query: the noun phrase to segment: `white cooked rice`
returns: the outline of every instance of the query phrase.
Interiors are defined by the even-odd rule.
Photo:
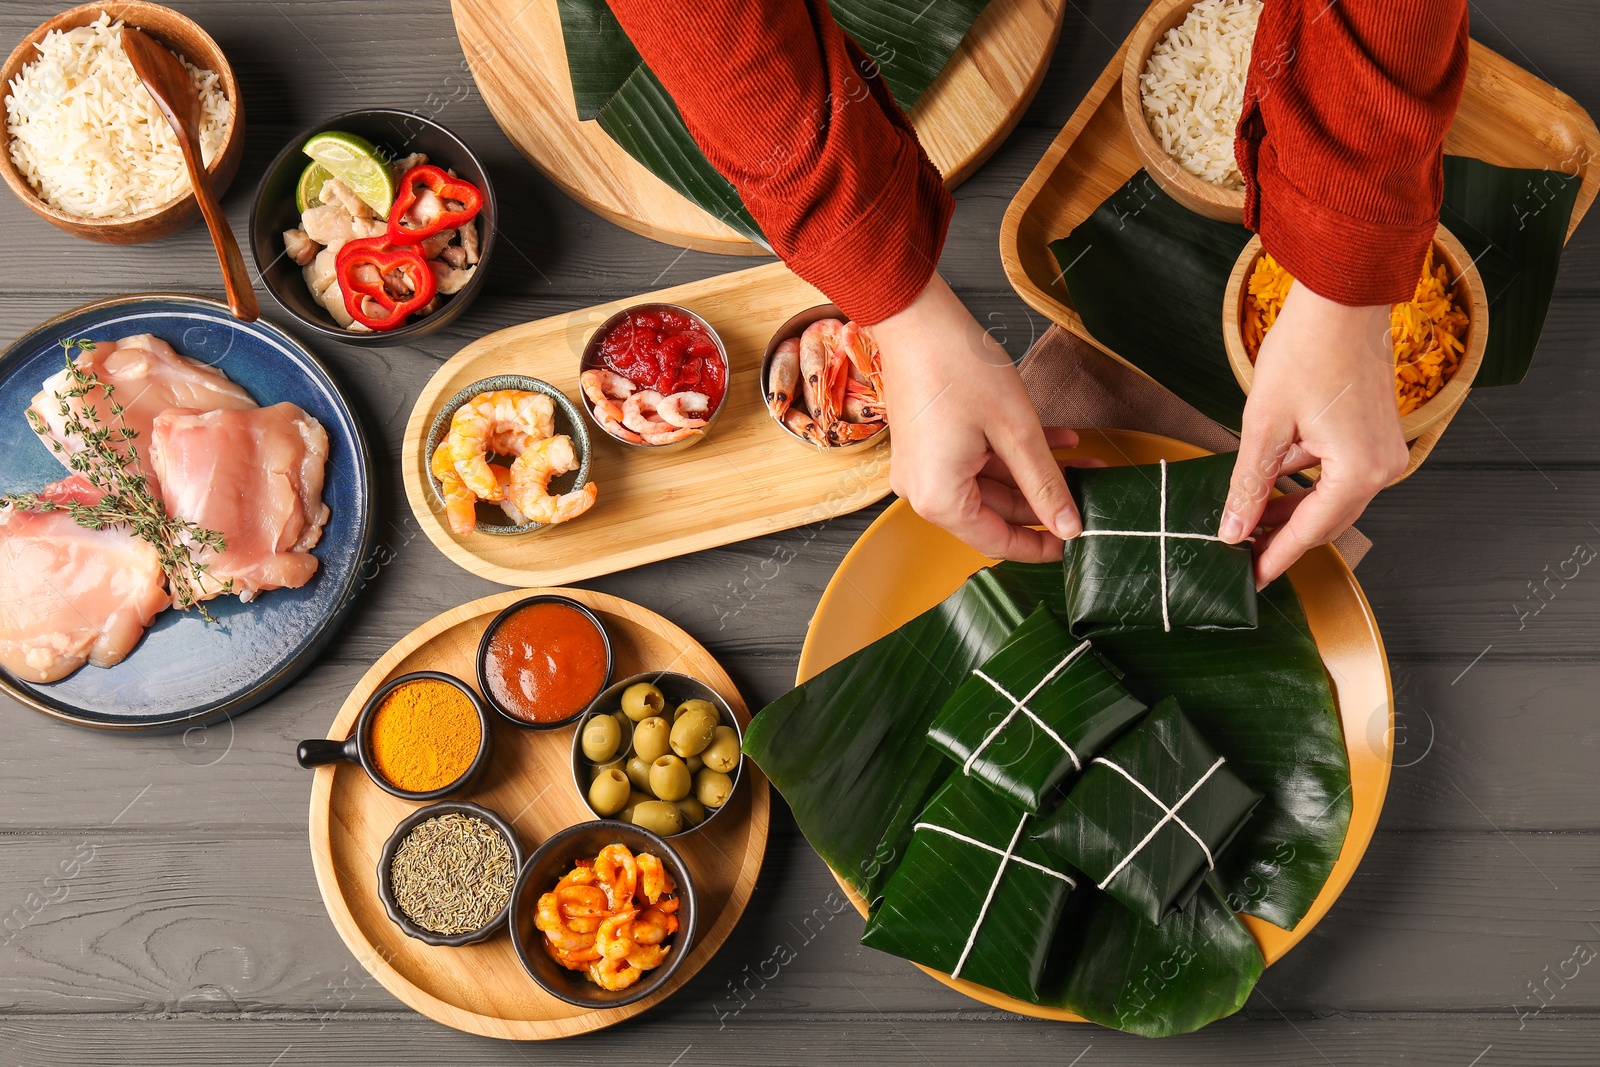
[[[1262,0],[1200,0],[1180,24],[1169,30],[1154,48],[1140,80],[1143,108],[1150,130],[1168,153],[1188,172],[1223,188],[1238,189],[1243,185],[1233,151],[1234,133],[1241,116],[1244,92]]]
[[[67,31],[51,31],[36,47],[39,55],[11,80],[5,102],[11,159],[46,204],[77,216],[96,219],[125,217],[156,208],[192,191],[177,137],[138,77],[121,44],[121,24],[103,12],[95,23]],[[200,134],[202,157],[208,164],[220,150],[230,125],[229,105],[218,75],[179,57],[192,75],[202,103]]]

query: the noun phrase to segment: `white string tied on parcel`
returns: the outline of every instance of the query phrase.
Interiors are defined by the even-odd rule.
[[[974,669],[973,674],[985,681],[1003,697],[1012,702],[1012,708],[982,740],[963,763],[963,773],[969,775],[972,767],[982,753],[1019,712],[1025,715],[1054,740],[1068,755],[1075,771],[1081,770],[1081,763],[1073,748],[1048,724],[1027,705],[1035,697],[1091,645],[1086,639],[1072,650],[1059,662],[1022,698],[1016,698],[998,682],[980,669]]]
[[[1174,532],[1167,529],[1168,465],[1164,458],[1159,461],[1161,479],[1157,531],[1125,530],[1083,530],[1079,536],[1157,537],[1160,575],[1160,599],[1164,632],[1171,632],[1169,608],[1169,586],[1166,543],[1168,539],[1198,540],[1225,543],[1220,536],[1207,534]]]
[[[1132,774],[1117,764],[1103,757],[1096,757],[1093,762],[1107,766],[1120,774],[1135,786],[1153,803],[1163,811],[1163,816],[1149,831],[1100,882],[1098,887],[1104,890],[1121,872],[1150,842],[1167,822],[1174,822],[1199,844],[1205,856],[1208,869],[1214,869],[1214,860],[1209,847],[1199,834],[1178,815],[1179,811],[1226,761],[1224,757],[1219,756],[1216,760],[1184,794],[1170,808]]]
[[[1076,888],[1076,882],[1068,875],[1014,854],[1024,828],[1030,816],[1025,813],[1019,821],[1008,845],[1004,850],[981,840],[934,823],[919,822],[914,825],[913,831],[925,830],[940,833],[1001,857],[997,870],[956,964],[950,973],[952,978],[959,976],[976,942],[976,938],[1003,878],[1008,864],[1013,863],[1022,865],[1064,882],[1071,888]]]

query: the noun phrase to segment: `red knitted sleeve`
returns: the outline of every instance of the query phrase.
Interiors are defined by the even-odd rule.
[[[695,139],[715,167],[733,183],[779,257],[860,323],[871,325],[904,308],[918,295],[934,271],[953,209],[953,201],[873,65],[835,23],[823,0],[608,0],[638,51],[672,96]]]
[[[1436,227],[1442,195],[1442,143],[1461,96],[1468,60],[1467,0],[1265,0],[1254,45],[1244,111],[1234,146],[1248,194],[1244,221],[1261,235],[1263,245],[1293,276],[1324,297],[1352,307],[1401,302],[1413,296],[1423,257]]]

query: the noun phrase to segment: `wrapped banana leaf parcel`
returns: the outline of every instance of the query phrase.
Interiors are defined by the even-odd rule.
[[[1121,684],[1122,674],[1085,641],[1076,639],[1042,603],[988,660],[973,670],[938,714],[929,730],[929,742],[960,762],[960,772],[984,782],[1030,813],[1040,813],[1045,797],[1082,768],[1107,743],[1143,715],[1146,707]]]
[[[1250,544],[1226,544],[1217,535],[1237,453],[1227,453],[1172,463],[1070,470],[1066,473],[1083,520],[1083,533],[1066,546],[1067,618],[1078,637],[1142,629],[1169,631],[1182,627],[1229,629],[1256,627],[1258,615]]]
[[[806,838],[832,870],[869,904],[874,943],[889,946],[894,914],[918,913],[938,953],[907,945],[903,951],[953,971],[970,937],[974,943],[960,975],[1108,1026],[1149,1037],[1189,1032],[1240,1009],[1262,972],[1265,960],[1238,913],[1292,929],[1311,908],[1343,846],[1351,809],[1349,764],[1331,687],[1292,585],[1281,579],[1264,590],[1257,629],[1149,629],[1096,636],[1095,651],[1126,673],[1120,684],[1146,705],[1170,695],[1234,775],[1262,798],[1226,848],[1213,848],[1215,866],[1185,907],[1152,924],[1063,862],[1037,860],[1029,842],[1018,841],[1028,859],[1079,882],[1076,888],[1024,864],[1008,861],[994,897],[1042,909],[1024,918],[1015,904],[985,912],[973,886],[988,894],[1002,856],[929,827],[944,826],[1004,852],[1025,812],[986,781],[960,774],[962,763],[928,741],[930,728],[950,699],[1011,640],[1042,604],[1060,620],[1068,618],[1062,566],[1005,563],[978,572],[943,602],[811,678],[761,711],[746,731],[745,748],[782,794]],[[955,797],[994,793],[986,802],[1011,808],[1010,822],[971,834],[931,801]],[[998,975],[981,969],[1003,941],[1015,938],[1009,949],[1016,966]],[[1064,907],[1052,931],[1049,894],[1064,891]],[[1021,991],[1042,953],[1043,961],[1029,995]],[[1177,794],[1157,793],[1171,806],[1194,782],[1187,779]],[[1023,833],[1043,829],[1049,814],[1028,821]]]

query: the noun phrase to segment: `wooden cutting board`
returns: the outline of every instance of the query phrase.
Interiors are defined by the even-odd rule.
[[[465,57],[491,113],[515,145],[564,192],[596,213],[632,231],[680,247],[731,254],[760,255],[766,252],[677,193],[617,146],[595,121],[577,121],[556,0],[451,0],[454,19]],[[1042,81],[1058,36],[1066,0],[992,0],[942,73],[909,113],[925,149],[952,188],[970,176],[1014,128]]]

